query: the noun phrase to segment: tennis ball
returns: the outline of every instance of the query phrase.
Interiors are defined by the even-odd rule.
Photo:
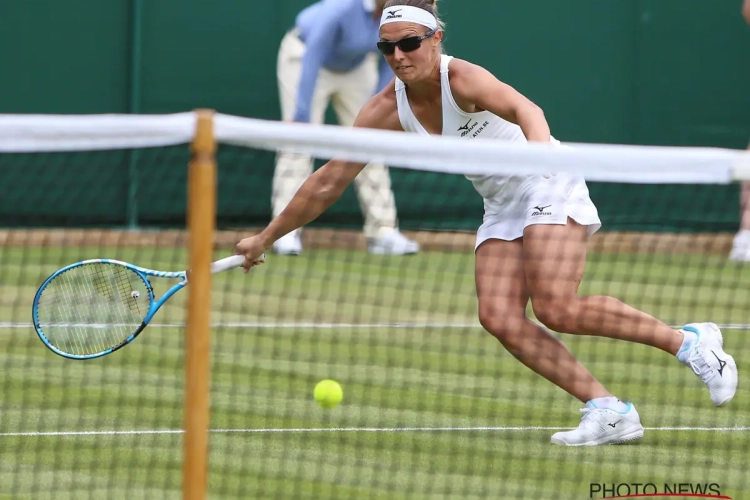
[[[320,406],[326,409],[331,409],[337,406],[341,401],[343,397],[343,391],[341,385],[333,380],[327,379],[321,381],[315,386],[314,393],[314,397]]]

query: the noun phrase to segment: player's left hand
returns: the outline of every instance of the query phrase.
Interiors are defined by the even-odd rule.
[[[264,263],[265,257],[265,248],[260,236],[256,235],[242,240],[236,245],[234,253],[237,255],[241,255],[245,256],[245,261],[243,265],[243,272],[246,273],[253,267]]]

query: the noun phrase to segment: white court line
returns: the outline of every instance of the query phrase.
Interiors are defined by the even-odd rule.
[[[328,329],[342,328],[355,329],[378,328],[410,328],[415,329],[438,328],[481,328],[480,323],[324,323],[302,322],[283,322],[279,323],[267,322],[220,322],[210,325],[214,328],[295,328]],[[33,323],[0,322],[0,329],[19,328],[33,328]],[[750,329],[750,324],[717,324],[721,330],[741,330]],[[151,323],[148,328],[164,328],[185,327],[185,323]],[[113,325],[98,324],[92,324],[86,326],[102,328]],[[684,324],[669,326],[673,328],[681,328]]]
[[[406,427],[384,428],[353,427],[335,428],[271,428],[249,429],[213,429],[209,432],[219,434],[242,433],[327,433],[348,432],[353,433],[360,432],[364,433],[427,432],[513,432],[536,431],[560,431],[573,429],[568,427],[540,427],[532,426],[530,427]],[[175,430],[165,429],[161,430],[98,431],[20,432],[0,433],[0,437],[55,437],[78,436],[153,435],[184,434],[184,430]],[[669,431],[694,432],[698,431],[717,432],[745,432],[750,431],[750,427],[646,427],[646,431]]]

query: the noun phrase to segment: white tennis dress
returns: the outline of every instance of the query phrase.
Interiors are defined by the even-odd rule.
[[[569,217],[588,228],[589,235],[595,233],[601,226],[597,210],[590,198],[588,189],[583,178],[566,174],[554,174],[549,176],[535,175],[508,176],[504,175],[466,175],[484,200],[484,220],[477,233],[475,249],[488,239],[513,240],[523,236],[524,227],[534,224],[566,224]],[[454,100],[449,81],[449,66],[452,56],[441,55],[441,81],[443,126],[442,135],[450,135],[470,139],[490,139],[515,142],[526,142],[525,137],[520,127],[489,112],[468,113],[460,109]],[[404,131],[429,134],[412,112],[408,101],[405,84],[396,77],[396,88],[398,115]]]

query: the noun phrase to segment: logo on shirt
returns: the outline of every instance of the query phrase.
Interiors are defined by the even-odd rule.
[[[470,134],[472,138],[477,137],[490,123],[486,121],[480,125],[476,120],[472,125],[472,118],[466,124],[458,128],[457,131],[461,133],[461,138],[465,137]]]
[[[388,13],[388,17],[387,15],[386,20],[391,19],[400,18],[404,17],[403,16],[399,14],[397,16],[397,13],[404,9],[396,9],[398,10],[385,11]]]
[[[545,208],[546,209],[552,206],[550,205],[546,205],[548,206],[537,206],[533,207],[536,211],[532,212],[531,216],[535,216],[552,215],[552,213],[550,212],[545,212]]]

